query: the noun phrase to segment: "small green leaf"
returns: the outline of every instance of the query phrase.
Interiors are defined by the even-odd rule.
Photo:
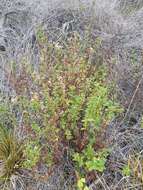
[[[91,190],[87,187],[88,186],[84,187],[84,190]]]
[[[84,163],[84,161],[82,155],[78,154],[80,153],[75,153],[73,156],[73,161],[76,161],[77,162],[79,167],[83,167]]]
[[[34,131],[34,132],[39,133],[40,133],[41,130],[39,126],[37,125],[39,124],[34,123],[33,122],[31,126]]]
[[[86,162],[87,169],[90,171],[95,170],[100,171],[98,172],[103,172],[105,169],[105,164],[106,160],[105,159],[93,158],[93,160],[89,161]]]
[[[85,178],[82,178],[78,180],[77,185],[79,189],[80,190],[82,190],[84,188],[85,182],[86,184]]]
[[[123,168],[122,172],[124,176],[130,176],[131,174],[131,170],[129,166],[127,165],[126,164]]]

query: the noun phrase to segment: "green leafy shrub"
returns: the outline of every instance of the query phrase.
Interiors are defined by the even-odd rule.
[[[104,172],[107,156],[110,152],[104,147],[97,149],[97,145],[102,144],[102,139],[99,138],[100,134],[104,133],[111,119],[121,112],[120,106],[115,101],[111,94],[112,89],[111,85],[107,83],[108,70],[103,63],[99,66],[99,64],[87,64],[94,50],[96,51],[95,46],[91,44],[90,48],[88,44],[83,43],[76,35],[67,41],[67,45],[64,49],[51,44],[49,44],[43,40],[44,38],[43,33],[39,30],[38,37],[38,42],[41,48],[40,57],[41,64],[40,65],[37,72],[27,63],[23,64],[24,69],[23,70],[25,78],[29,79],[31,82],[23,83],[17,83],[16,88],[17,96],[16,100],[12,105],[17,108],[22,116],[22,122],[26,138],[26,144],[24,154],[26,159],[23,165],[26,168],[34,168],[39,161],[51,166],[55,164],[61,163],[65,156],[65,152],[69,155],[70,161],[74,163],[75,168],[80,174],[80,179],[85,179],[85,181],[81,180],[78,184],[79,188],[89,189],[86,186],[86,173],[93,171],[100,172]],[[22,88],[24,91],[18,90]]]

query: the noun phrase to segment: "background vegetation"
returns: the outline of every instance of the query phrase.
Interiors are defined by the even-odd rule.
[[[103,1],[97,0],[91,4],[91,0],[87,3],[76,1],[75,7],[63,3],[57,10],[58,3],[54,2],[55,9],[46,14],[44,6],[52,7],[52,3],[41,2],[40,6],[36,6],[35,1],[21,4],[17,1],[13,3],[4,0],[1,4],[3,10],[1,20],[3,34],[0,38],[1,61],[0,68],[1,72],[0,99],[0,187],[4,190],[35,190],[39,189],[46,190],[94,190],[135,189],[139,190],[143,188],[143,161],[142,157],[143,143],[142,90],[142,46],[140,42],[142,29],[139,18],[142,14],[142,4],[139,0],[136,7],[132,0],[131,3],[113,0],[113,2]],[[39,11],[38,15],[34,16],[35,11]],[[10,11],[13,6],[14,11]]]

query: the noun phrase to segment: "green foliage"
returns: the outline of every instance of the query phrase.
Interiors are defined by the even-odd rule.
[[[42,43],[44,43],[48,40],[47,39],[43,30],[42,28],[41,30],[40,26],[37,30],[36,36],[38,41]]]
[[[130,176],[131,174],[131,170],[129,165],[125,165],[123,168],[122,172],[124,176]]]
[[[0,179],[3,180],[7,180],[13,175],[20,169],[23,162],[23,148],[22,143],[19,142],[16,138],[12,132],[8,131],[5,129],[1,127],[0,128],[0,159],[1,163],[0,168]]]
[[[86,182],[85,178],[80,178],[77,183],[77,186],[79,190],[88,190],[90,189],[86,186]]]
[[[87,107],[85,111],[84,123],[84,127],[86,128],[90,126],[94,125],[95,128],[99,128],[102,123],[107,123],[112,120],[111,119],[115,117],[115,113],[117,113],[120,111],[119,106],[119,105],[115,103],[111,100],[109,99],[109,95],[110,89],[104,86],[99,83],[96,83],[94,88],[93,93],[89,98],[87,103]]]
[[[34,131],[36,134],[40,134],[41,130],[39,126],[37,125],[39,124],[33,123],[32,122],[31,127]]]
[[[103,172],[105,168],[106,158],[108,155],[109,154],[107,150],[103,150],[100,152],[95,152],[93,147],[90,145],[88,145],[83,151],[82,153],[75,153],[73,157],[73,160],[77,162],[79,168],[83,167],[87,170],[85,171],[91,171],[95,170],[99,172]]]
[[[24,155],[26,159],[25,160],[23,164],[23,168],[24,167],[28,169],[32,169],[35,165],[36,167],[37,162],[39,161],[40,155],[40,149],[38,145],[36,144],[38,143],[33,142],[29,142],[28,145],[27,143],[24,151]]]
[[[23,164],[23,168],[33,169],[37,165],[39,161],[43,162],[49,166],[60,163],[65,154],[65,149],[74,165],[76,170],[81,171],[81,177],[77,184],[79,189],[87,190],[85,177],[85,173],[90,171],[103,172],[105,169],[105,165],[109,152],[105,148],[97,150],[96,147],[98,135],[102,133],[106,128],[111,120],[121,111],[120,107],[111,95],[112,87],[107,82],[108,69],[101,62],[96,64],[87,64],[94,51],[96,51],[95,46],[96,41],[90,46],[81,42],[77,36],[75,36],[67,42],[67,46],[64,48],[60,48],[48,43],[45,39],[44,32],[39,30],[37,33],[39,43],[41,48],[40,57],[41,64],[37,73],[32,67],[28,66],[23,69],[27,78],[30,79],[30,83],[24,83],[24,92],[20,91],[17,95],[16,99],[12,104],[13,107],[17,109],[22,118],[22,123],[26,137],[25,147],[24,152],[25,160]],[[17,83],[17,87],[21,88],[21,84]],[[100,139],[98,143],[102,143],[102,139]],[[101,43],[98,40],[97,45]]]

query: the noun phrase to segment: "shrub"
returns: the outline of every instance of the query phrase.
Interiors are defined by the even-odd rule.
[[[97,46],[85,44],[76,35],[67,41],[67,46],[62,48],[44,42],[43,33],[40,31],[38,38],[38,42],[41,49],[40,59],[41,63],[37,72],[33,69],[31,65],[27,63],[23,63],[23,71],[25,74],[25,78],[29,79],[27,83],[17,83],[16,88],[17,96],[16,100],[12,105],[17,108],[22,116],[22,123],[26,138],[26,147],[24,153],[27,159],[24,163],[25,168],[31,169],[37,165],[39,161],[50,166],[61,163],[65,159],[66,155],[69,155],[70,162],[73,162],[75,169],[81,179],[85,179],[83,186],[87,189],[89,189],[85,186],[87,173],[93,171],[104,172],[107,156],[109,153],[102,141],[102,136],[111,119],[115,117],[117,113],[121,112],[120,106],[116,103],[111,95],[112,88],[110,84],[108,84],[106,79],[107,77],[108,71],[104,64],[90,64],[89,61],[92,55],[93,51],[96,51]],[[18,90],[19,89],[24,89],[24,91]],[[101,144],[103,145],[101,149]]]

